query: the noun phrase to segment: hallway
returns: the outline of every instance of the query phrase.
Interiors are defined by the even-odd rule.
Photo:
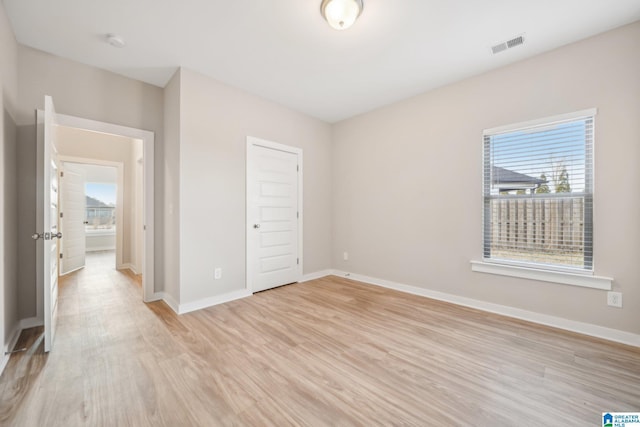
[[[115,251],[87,252],[86,267],[59,278],[60,287],[57,329],[53,353],[43,354],[42,326],[24,331],[15,348],[27,347],[27,352],[15,355],[11,358],[0,380],[0,425],[32,426],[37,425],[100,425],[96,422],[100,414],[93,411],[113,411],[101,391],[110,390],[114,395],[127,399],[134,388],[122,387],[128,379],[135,376],[133,362],[122,357],[115,349],[125,349],[141,339],[136,325],[145,323],[141,319],[152,320],[156,318],[142,301],[141,290],[141,277],[133,275],[129,270],[117,271],[115,267]]]

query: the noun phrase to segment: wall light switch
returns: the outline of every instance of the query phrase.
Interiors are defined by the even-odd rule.
[[[222,275],[222,269],[220,268],[215,268],[214,273],[214,278],[217,279],[221,279]]]

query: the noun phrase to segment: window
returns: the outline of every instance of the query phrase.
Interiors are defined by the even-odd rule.
[[[593,272],[593,159],[594,109],[522,124],[486,130],[484,134],[483,186],[484,208],[484,260],[488,261],[542,269]]]
[[[100,183],[85,183],[85,190],[86,203],[85,216],[85,226],[86,232],[92,233],[103,232],[114,232],[116,224],[115,207],[117,188],[116,184]]]

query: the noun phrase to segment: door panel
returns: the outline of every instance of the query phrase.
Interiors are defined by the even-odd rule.
[[[61,180],[61,206],[63,214],[62,219],[62,230],[64,233],[64,239],[62,245],[61,274],[66,274],[84,267],[85,263],[86,242],[85,235],[85,223],[84,225],[86,207],[85,184],[86,179],[84,170],[71,163],[65,163],[64,170],[64,174]]]
[[[258,144],[248,144],[247,173],[247,260],[250,290],[256,292],[299,281],[301,275],[299,247],[299,218],[298,214],[299,204],[299,178],[298,174],[299,154]]]
[[[44,327],[44,347],[45,353],[51,351],[55,335],[58,289],[58,242],[61,235],[58,235],[59,202],[57,157],[55,145],[55,129],[57,122],[53,101],[51,97],[45,96],[45,111],[38,111],[37,141],[38,175],[37,185],[38,203],[37,216],[38,234],[34,235],[37,240],[37,259],[36,274],[38,282],[42,287],[42,300]]]

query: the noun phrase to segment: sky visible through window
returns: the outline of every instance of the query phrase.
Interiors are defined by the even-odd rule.
[[[88,196],[103,202],[104,204],[115,206],[116,202],[116,184],[94,183],[85,183],[85,194]]]
[[[501,134],[491,136],[491,163],[496,166],[539,179],[543,175],[547,179],[550,192],[554,192],[555,182],[563,168],[567,171],[571,193],[580,193],[585,191],[585,138],[587,130],[586,120],[574,121]]]

